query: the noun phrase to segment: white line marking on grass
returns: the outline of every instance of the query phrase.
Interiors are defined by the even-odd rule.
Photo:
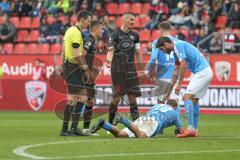
[[[21,146],[13,150],[13,154],[14,153],[19,156],[21,156],[27,158],[44,160],[47,159],[60,159],[79,158],[97,158],[104,157],[131,156],[153,155],[162,155],[181,154],[189,154],[208,153],[212,153],[231,152],[240,152],[240,149],[219,150],[214,150],[202,151],[204,150],[196,151],[183,151],[167,152],[163,152],[143,153],[145,152],[137,153],[121,153],[111,154],[113,153],[105,154],[97,154],[72,156],[66,157],[68,156],[54,157],[46,157],[34,155],[26,152],[27,149],[33,148],[40,147],[48,145],[54,145],[72,143],[92,142],[103,142],[110,141],[108,142],[115,141],[124,141],[129,140],[127,141],[138,140],[144,140],[142,139],[129,139],[125,138],[127,139],[111,139],[91,140],[78,140],[64,141],[45,143],[37,144],[33,144]],[[240,137],[200,137],[196,139],[240,139]],[[159,139],[172,139],[174,138],[160,138],[159,136]],[[149,139],[149,140],[153,140],[154,138]]]

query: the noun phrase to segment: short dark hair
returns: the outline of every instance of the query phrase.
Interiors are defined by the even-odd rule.
[[[166,30],[170,30],[171,28],[171,26],[170,22],[166,21],[161,22],[158,26],[159,30],[161,27],[161,29]]]
[[[82,11],[78,12],[77,17],[78,22],[79,21],[83,18],[83,19],[87,19],[90,15],[91,18],[92,14],[90,12],[83,10],[85,11]]]
[[[137,16],[132,12],[124,12],[122,16],[129,15],[131,15],[135,17]]]
[[[175,108],[179,105],[178,104],[177,101],[173,99],[171,99],[167,100],[167,103],[165,103]]]
[[[159,48],[163,46],[164,46],[164,44],[165,42],[170,43],[172,43],[171,39],[169,37],[163,36],[164,37],[160,37],[157,41],[156,47]]]
[[[94,30],[92,29],[98,27],[104,24],[103,23],[102,21],[94,20],[96,21],[92,21],[90,27],[90,31]]]

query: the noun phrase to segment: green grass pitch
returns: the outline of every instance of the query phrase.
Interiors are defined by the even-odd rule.
[[[109,135],[103,130],[99,131],[100,136],[90,137],[58,137],[62,122],[52,113],[3,112],[0,112],[0,159],[2,160],[55,159],[68,159],[111,160],[175,160],[240,160],[240,115],[201,115],[200,122],[200,136],[196,138],[180,139],[174,138],[173,127],[166,129],[164,134],[154,138],[144,139],[117,139],[110,135]],[[23,151],[32,157],[24,157],[14,154],[13,150],[22,146],[31,146]]]

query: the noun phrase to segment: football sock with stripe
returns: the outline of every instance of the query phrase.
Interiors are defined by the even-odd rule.
[[[113,124],[113,121],[115,117],[117,110],[117,105],[115,105],[112,103],[111,102],[109,109],[109,123],[112,124]]]
[[[84,115],[84,119],[83,128],[85,129],[89,128],[91,122],[92,114],[92,108],[94,107],[85,105]]]
[[[102,127],[104,129],[108,131],[112,131],[113,127],[113,125],[105,121]]]
[[[133,121],[134,121],[139,117],[138,106],[137,104],[130,104],[130,112],[132,120]]]
[[[72,115],[72,121],[71,130],[72,128],[75,129],[79,126],[78,125],[79,121],[82,109],[83,109],[84,105],[85,104],[81,102],[77,102],[76,107],[75,105],[74,111]]]
[[[185,110],[185,114],[187,119],[188,128],[189,130],[193,130],[194,126],[193,128],[193,119],[194,111],[193,104],[192,100],[185,100],[184,103]]]
[[[70,120],[73,107],[74,106],[72,106],[68,104],[67,104],[64,110],[64,116],[62,128],[62,132],[66,132],[68,129],[68,125]]]
[[[198,129],[198,126],[200,113],[199,107],[200,109],[199,104],[194,104],[194,115],[193,119],[194,129]]]

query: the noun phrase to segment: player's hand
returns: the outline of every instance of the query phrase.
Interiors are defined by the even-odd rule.
[[[146,73],[143,71],[141,71],[139,77],[139,83],[142,84],[143,84],[147,77]]]
[[[96,68],[94,68],[93,67],[92,72],[94,75],[96,79],[100,79],[100,73],[99,75],[100,71]]]
[[[107,68],[111,68],[111,62],[112,61],[106,60],[105,64],[104,64]]]
[[[94,72],[93,74],[89,69],[87,69],[84,74],[85,81],[88,82],[93,82],[95,78]]]

